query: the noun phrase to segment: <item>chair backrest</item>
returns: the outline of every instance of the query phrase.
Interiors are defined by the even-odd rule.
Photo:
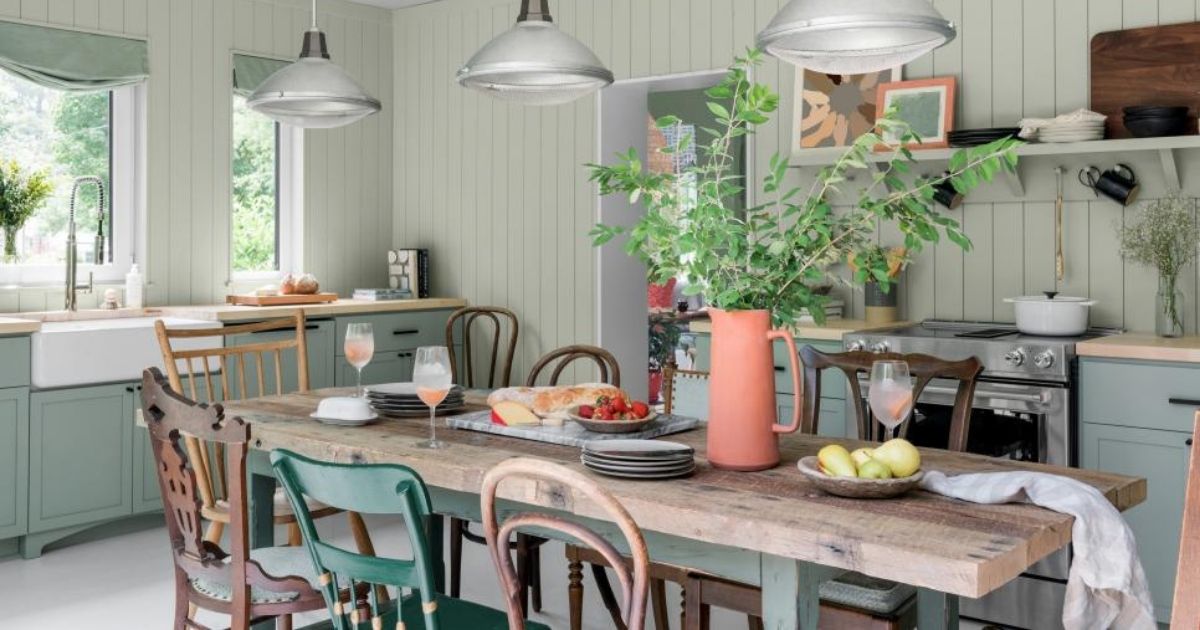
[[[487,388],[508,387],[511,383],[511,372],[519,331],[518,319],[512,311],[501,307],[480,306],[461,308],[450,315],[446,328],[446,343],[452,368],[453,382],[461,384],[469,388],[482,387]],[[479,385],[475,384],[474,354],[472,340],[475,320],[491,321],[492,327],[491,349],[486,382],[481,380]],[[455,352],[456,343],[455,332],[459,327],[460,321],[462,330],[463,364],[464,375],[458,375],[459,363],[456,359]],[[508,336],[507,348],[502,359],[499,354],[500,344],[504,331],[501,319],[508,320]],[[497,371],[499,367],[499,380],[497,380]]]
[[[303,311],[292,316],[253,323],[231,325],[214,329],[168,329],[161,319],[155,322],[157,336],[172,389],[198,401],[214,402],[240,399],[272,394],[280,395],[291,392],[285,391],[284,352],[294,351],[296,356],[296,391],[308,391],[310,387],[307,358],[306,327]],[[210,449],[196,436],[188,436],[189,451],[195,454],[193,464],[200,473],[200,494],[205,508],[212,509],[216,502],[227,496],[228,482],[224,474],[224,447],[218,442]],[[238,345],[177,349],[172,344],[173,340],[229,338],[240,335],[264,334],[274,331],[295,331],[285,339]],[[247,380],[248,363],[253,364],[251,380]]]
[[[190,578],[202,577],[231,585],[232,628],[248,628],[250,619],[250,587],[255,587],[274,592],[296,592],[318,598],[303,577],[271,577],[250,556],[246,475],[246,460],[251,428],[239,418],[225,418],[221,405],[199,405],[176,394],[156,367],[143,372],[142,401],[163,502],[168,532],[177,572],[177,589],[186,589]],[[185,444],[185,435],[224,446],[227,453],[229,488],[228,500],[230,521],[228,554],[216,543],[204,539],[202,505],[198,495],[201,481],[192,452]]]
[[[914,380],[913,399],[918,400],[930,381],[937,378],[958,380],[958,385],[952,414],[948,450],[961,452],[966,450],[976,380],[984,367],[975,357],[959,361],[946,361],[923,354],[874,353],[863,351],[836,353],[825,353],[806,345],[800,352],[804,375],[804,398],[800,431],[804,433],[817,433],[820,414],[821,373],[830,367],[838,369],[847,377],[856,414],[859,439],[877,441],[885,438],[882,425],[872,421],[863,399],[859,378],[860,373],[869,376],[873,362],[888,360],[905,361]],[[901,427],[901,435],[907,435],[909,421],[905,420]]]
[[[620,502],[601,486],[578,471],[546,461],[530,458],[512,458],[495,466],[484,476],[481,493],[482,520],[488,547],[504,591],[510,630],[523,630],[525,626],[520,583],[508,543],[513,533],[524,528],[536,528],[561,532],[601,554],[617,574],[624,604],[622,618],[629,630],[642,630],[644,626],[649,574],[649,557],[641,530]],[[543,513],[525,512],[508,515],[502,524],[498,522],[497,493],[501,482],[511,478],[533,480],[537,485],[537,494],[560,497],[568,506],[578,498],[590,500],[606,512],[608,516],[621,530],[630,551],[631,567],[610,542],[581,524],[561,517]]]
[[[620,370],[616,358],[608,351],[599,347],[588,345],[570,345],[551,351],[539,359],[531,370],[525,386],[535,387],[542,372],[557,361],[548,381],[548,385],[557,385],[562,373],[567,366],[575,361],[584,359],[593,361],[598,367],[600,376],[598,381],[620,388]]]
[[[383,615],[375,586],[392,586],[420,593],[426,630],[437,630],[442,627],[438,615],[432,556],[427,535],[431,504],[427,488],[419,475],[408,467],[392,464],[340,464],[315,460],[284,450],[274,450],[270,458],[278,479],[292,506],[306,546],[313,560],[324,597],[336,630],[351,630],[370,617],[373,624],[381,624]],[[398,515],[404,520],[413,556],[408,560],[365,555],[332,544],[319,537],[305,495],[330,506],[358,513]],[[368,584],[368,601],[359,603],[364,609],[347,610],[338,597],[339,585],[355,591]]]
[[[665,413],[693,417],[706,422],[708,418],[709,386],[710,373],[701,371],[681,370],[669,365],[663,368],[664,386],[663,404]]]
[[[1170,627],[1177,629],[1195,629],[1200,627],[1200,564],[1197,560],[1200,556],[1200,442],[1200,410],[1195,415],[1193,437],[1190,443],[1189,467],[1183,514],[1177,569]]]

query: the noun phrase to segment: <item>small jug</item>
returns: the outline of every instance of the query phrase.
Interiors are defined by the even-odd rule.
[[[1096,166],[1090,166],[1080,171],[1079,180],[1083,185],[1093,190],[1098,197],[1101,193],[1125,207],[1136,201],[1140,188],[1135,174],[1129,165],[1118,164],[1111,169],[1102,173]]]

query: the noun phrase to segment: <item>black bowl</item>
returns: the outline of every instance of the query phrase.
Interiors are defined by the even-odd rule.
[[[1186,117],[1189,110],[1189,106],[1133,106],[1122,109],[1127,118],[1132,117],[1143,117],[1147,116],[1158,117]]]
[[[1126,117],[1123,122],[1127,130],[1135,137],[1141,138],[1171,136],[1186,135],[1191,132],[1191,118],[1181,117]]]

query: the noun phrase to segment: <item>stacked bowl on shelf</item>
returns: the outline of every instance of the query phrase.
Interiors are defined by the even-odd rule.
[[[1192,119],[1189,114],[1189,106],[1133,106],[1124,108],[1124,125],[1132,136],[1142,138],[1185,135],[1193,133]]]
[[[1036,138],[1039,142],[1048,143],[1062,143],[1091,141],[1103,139],[1105,134],[1105,120],[1092,120],[1056,121],[1038,129]]]
[[[1017,136],[1022,130],[1018,127],[1003,127],[1001,128],[956,130],[948,133],[948,140],[951,147],[970,147],[984,145],[1005,138]]]

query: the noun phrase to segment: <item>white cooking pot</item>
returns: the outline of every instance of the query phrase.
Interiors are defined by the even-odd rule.
[[[1005,302],[1014,304],[1017,329],[1024,334],[1044,336],[1077,336],[1087,331],[1090,306],[1094,305],[1097,301],[1084,298],[1057,296],[1057,292],[1045,292],[1045,296],[1025,296],[1005,299]]]

